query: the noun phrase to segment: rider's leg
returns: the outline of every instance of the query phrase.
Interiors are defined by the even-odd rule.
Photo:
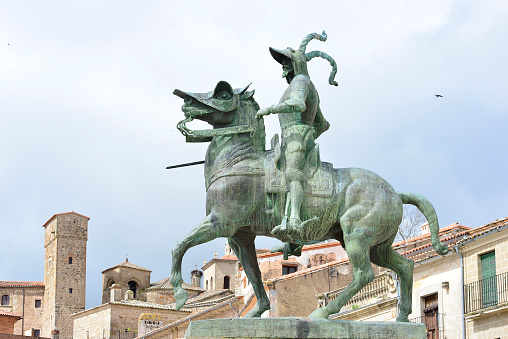
[[[304,178],[302,169],[304,165],[305,157],[305,151],[303,145],[298,141],[294,140],[288,144],[285,152],[286,162],[286,178],[289,185],[289,197],[291,205],[289,228],[297,228],[301,223],[300,211],[303,201],[304,195],[302,182]]]

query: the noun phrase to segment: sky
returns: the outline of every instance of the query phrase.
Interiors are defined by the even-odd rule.
[[[187,144],[175,125],[182,118],[182,100],[172,94],[174,89],[195,92],[210,92],[221,79],[238,89],[252,82],[256,100],[262,108],[277,103],[287,86],[280,65],[271,58],[267,47],[296,48],[307,34],[327,30],[327,42],[311,41],[306,51],[321,50],[332,56],[338,64],[337,87],[328,85],[330,65],[319,57],[309,62],[309,73],[320,95],[322,111],[332,127],[318,139],[322,159],[340,167],[362,167],[378,173],[398,190],[420,193],[433,203],[442,227],[457,222],[472,228],[508,216],[507,150],[508,102],[508,3],[504,1],[312,1],[125,1],[3,1],[0,15],[0,280],[42,281],[44,268],[43,225],[55,213],[74,211],[90,217],[87,250],[87,284],[86,309],[101,304],[101,272],[126,260],[152,270],[151,282],[170,276],[171,248],[205,217],[205,191],[202,165],[166,171],[165,166],[204,159],[207,144]],[[183,262],[183,280],[190,283],[190,271],[224,252],[224,238],[188,250]],[[267,143],[279,129],[277,116],[266,117]],[[256,246],[267,249],[279,242],[261,237]]]

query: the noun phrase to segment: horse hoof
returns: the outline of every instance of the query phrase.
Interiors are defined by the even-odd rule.
[[[259,318],[265,311],[269,309],[269,307],[265,308],[261,308],[256,305],[253,309],[246,314],[245,313],[244,318]]]
[[[328,319],[329,315],[325,308],[318,308],[309,315],[310,319],[311,318]]]
[[[188,292],[181,288],[175,293],[175,300],[176,304],[175,306],[176,310],[180,310],[187,300],[188,298]]]
[[[396,322],[409,322],[408,316],[403,316],[399,315],[396,320]]]

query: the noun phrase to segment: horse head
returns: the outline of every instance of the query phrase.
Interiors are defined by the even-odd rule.
[[[260,134],[264,137],[264,128],[263,121],[255,118],[255,114],[259,110],[259,106],[255,101],[253,97],[255,90],[247,91],[250,84],[242,88],[234,89],[227,81],[219,81],[214,90],[206,93],[202,93],[184,92],[175,88],[173,93],[185,100],[182,109],[185,115],[185,119],[179,122],[177,127],[183,135],[187,137],[187,142],[202,142],[211,141],[214,136],[219,136],[243,133]],[[214,127],[210,130],[191,130],[185,124],[195,119],[205,121]],[[263,133],[253,133],[262,128]]]

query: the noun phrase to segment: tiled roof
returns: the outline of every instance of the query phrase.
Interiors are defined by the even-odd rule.
[[[431,233],[427,233],[425,234],[416,236],[405,240],[399,241],[393,244],[392,247],[396,248],[396,247],[404,245],[404,243],[407,245],[411,243],[431,237]],[[470,230],[473,228],[465,226],[458,223],[454,223],[454,224],[449,225],[439,229],[439,235],[441,235],[446,232],[450,231],[456,228],[457,228],[457,232],[460,229],[466,230]]]
[[[185,305],[184,306],[194,307],[190,305],[199,303],[213,301],[211,302],[216,302],[217,297],[223,296],[226,295],[229,297],[234,294],[233,292],[227,289],[220,289],[216,290],[207,290],[195,296],[189,298]]]
[[[2,316],[13,317],[21,319],[22,317],[23,316],[14,313],[3,310],[0,309],[0,317]]]
[[[474,229],[469,232],[470,234],[463,239],[462,239],[457,243],[459,244],[463,244],[470,241],[475,238],[486,234],[497,230],[503,227],[508,226],[508,217],[504,217],[506,218],[498,219],[496,220]]]
[[[44,223],[43,227],[46,227],[49,222],[54,218],[61,215],[70,214],[75,214],[85,218],[89,220],[90,218],[81,214],[77,213],[73,211],[69,212],[67,212],[55,214],[45,223]]]
[[[122,263],[107,269],[102,272],[103,273],[109,270],[119,267],[124,267],[129,268],[136,269],[149,272],[153,272],[152,271],[148,269],[131,263],[126,260],[126,261]]]
[[[189,314],[192,311],[186,310],[182,310],[176,311],[172,305],[164,304],[160,304],[150,303],[133,299],[128,300],[123,300],[110,302],[81,311],[77,312],[72,316],[77,315],[89,314],[95,312],[100,309],[108,306],[109,305],[121,305],[125,306],[145,308],[152,309],[171,310],[176,312],[180,312]]]
[[[44,282],[40,281],[0,281],[0,288],[10,288],[23,287],[27,288],[32,287],[45,287]]]
[[[238,259],[235,255],[227,254],[229,255],[225,255],[218,259],[227,260],[233,260],[237,261]]]
[[[302,249],[302,251],[306,251],[320,249],[339,246],[340,248],[340,242],[336,241],[332,241],[328,242],[324,242],[310,245],[305,245]],[[280,256],[282,252],[273,252],[275,253],[269,252],[265,252],[267,253],[262,253],[257,255],[258,258],[265,258],[275,256]]]
[[[167,290],[173,289],[173,288],[170,282],[169,283],[170,278],[166,278],[153,283],[152,283],[150,287],[146,289],[147,291],[154,290],[166,289]],[[182,283],[182,287],[186,290],[190,290],[203,291],[203,289],[196,287],[193,286],[186,283]]]
[[[168,304],[160,304],[150,303],[133,299],[129,299],[131,300],[123,300],[110,302],[110,304],[117,305],[121,305],[139,307],[145,308],[160,309],[171,310],[175,310],[174,305]]]

